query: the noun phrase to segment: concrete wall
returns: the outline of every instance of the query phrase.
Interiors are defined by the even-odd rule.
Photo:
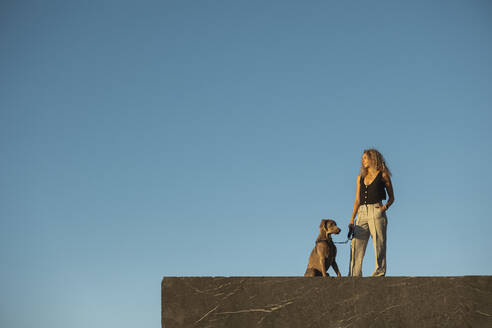
[[[254,327],[313,327],[451,327],[492,327],[492,276],[467,276],[463,277],[402,277],[364,278],[244,277],[165,277],[162,282],[162,326],[166,328],[191,327],[226,327],[231,328]]]

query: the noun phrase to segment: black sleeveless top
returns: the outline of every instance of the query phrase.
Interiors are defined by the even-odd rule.
[[[373,204],[381,202],[384,199],[386,199],[385,184],[382,178],[382,171],[380,171],[371,184],[366,186],[364,183],[364,177],[361,176],[360,181],[360,191],[359,195],[360,199],[360,204]]]

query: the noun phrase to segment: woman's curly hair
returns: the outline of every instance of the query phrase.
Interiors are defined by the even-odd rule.
[[[391,177],[391,172],[385,162],[383,155],[377,150],[373,148],[369,149],[364,150],[363,154],[366,154],[369,159],[378,171],[381,171]],[[367,169],[362,165],[362,161],[361,159],[361,164],[360,173],[363,178],[367,175]]]

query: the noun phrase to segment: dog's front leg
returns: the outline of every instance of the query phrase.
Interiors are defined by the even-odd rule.
[[[326,264],[326,259],[324,257],[320,256],[320,264],[321,270],[323,277],[327,277],[328,276],[326,272],[327,271]]]
[[[340,272],[337,264],[335,260],[333,260],[332,265],[333,268],[337,275],[337,277],[341,277],[341,273]]]
[[[326,243],[318,243],[316,247],[317,254],[319,259],[320,269],[321,272],[323,277],[327,277],[328,276],[326,272],[328,269],[328,267],[326,265],[326,256],[327,252],[328,252]]]

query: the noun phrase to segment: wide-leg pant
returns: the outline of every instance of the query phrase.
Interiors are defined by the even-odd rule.
[[[369,204],[367,205],[360,205],[358,212],[358,217],[355,223],[355,235],[351,242],[351,250],[349,276],[362,276],[362,264],[369,237],[371,236],[374,248],[376,261],[376,267],[372,275],[373,276],[384,276],[386,273],[386,240],[387,220],[386,213],[382,211],[381,204]]]

